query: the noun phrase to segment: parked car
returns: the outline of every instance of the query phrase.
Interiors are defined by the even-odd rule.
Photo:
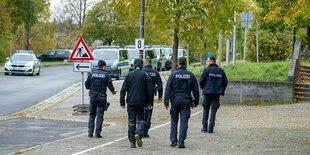
[[[68,62],[70,56],[73,50],[67,49],[58,49],[54,50],[51,50],[43,54],[37,56],[37,57],[39,60],[40,61],[61,61]]]
[[[17,74],[36,75],[40,75],[40,63],[34,53],[30,50],[16,50],[16,52],[11,58],[7,58],[8,61],[5,63],[4,67],[5,71],[5,75],[13,74]]]

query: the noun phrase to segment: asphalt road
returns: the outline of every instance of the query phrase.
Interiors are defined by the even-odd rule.
[[[87,129],[87,123],[71,122],[62,122],[47,120],[34,120],[21,118],[9,119],[11,120],[0,121],[0,154],[8,154],[19,151],[23,149],[28,148],[39,145],[65,138],[71,137],[82,133],[86,133]]]
[[[8,76],[3,73],[0,73],[0,117],[18,112],[22,110],[40,102],[58,93],[68,87],[80,81],[81,81],[81,74],[78,72],[73,72],[72,66],[63,66],[59,67],[55,67],[41,68],[41,75],[32,76],[20,75],[12,75]]]

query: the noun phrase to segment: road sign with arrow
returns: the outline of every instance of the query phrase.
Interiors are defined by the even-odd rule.
[[[74,62],[73,69],[74,72],[90,72],[92,71],[92,67],[91,62]]]

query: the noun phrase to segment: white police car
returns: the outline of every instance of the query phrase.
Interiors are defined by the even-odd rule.
[[[6,62],[4,67],[5,73],[5,75],[13,74],[17,74],[36,75],[40,75],[40,63],[33,51],[29,50],[16,50],[16,53],[10,58],[12,59],[7,58],[8,60],[8,62]]]

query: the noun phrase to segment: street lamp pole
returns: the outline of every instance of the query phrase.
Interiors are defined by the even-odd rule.
[[[32,13],[31,0],[28,0],[28,11],[27,26],[27,36],[26,45],[26,49],[29,50],[31,46],[31,44],[29,44],[29,38],[31,38],[31,27]]]
[[[29,48],[28,47],[29,33],[29,23],[30,9],[30,0],[28,0],[28,11],[27,24],[27,33],[26,46],[27,51]]]
[[[144,39],[144,23],[145,9],[145,0],[141,0],[141,18],[140,33],[140,39]],[[143,62],[145,59],[145,55],[144,50],[140,50],[140,58],[143,58]],[[142,56],[141,54],[142,52]]]

